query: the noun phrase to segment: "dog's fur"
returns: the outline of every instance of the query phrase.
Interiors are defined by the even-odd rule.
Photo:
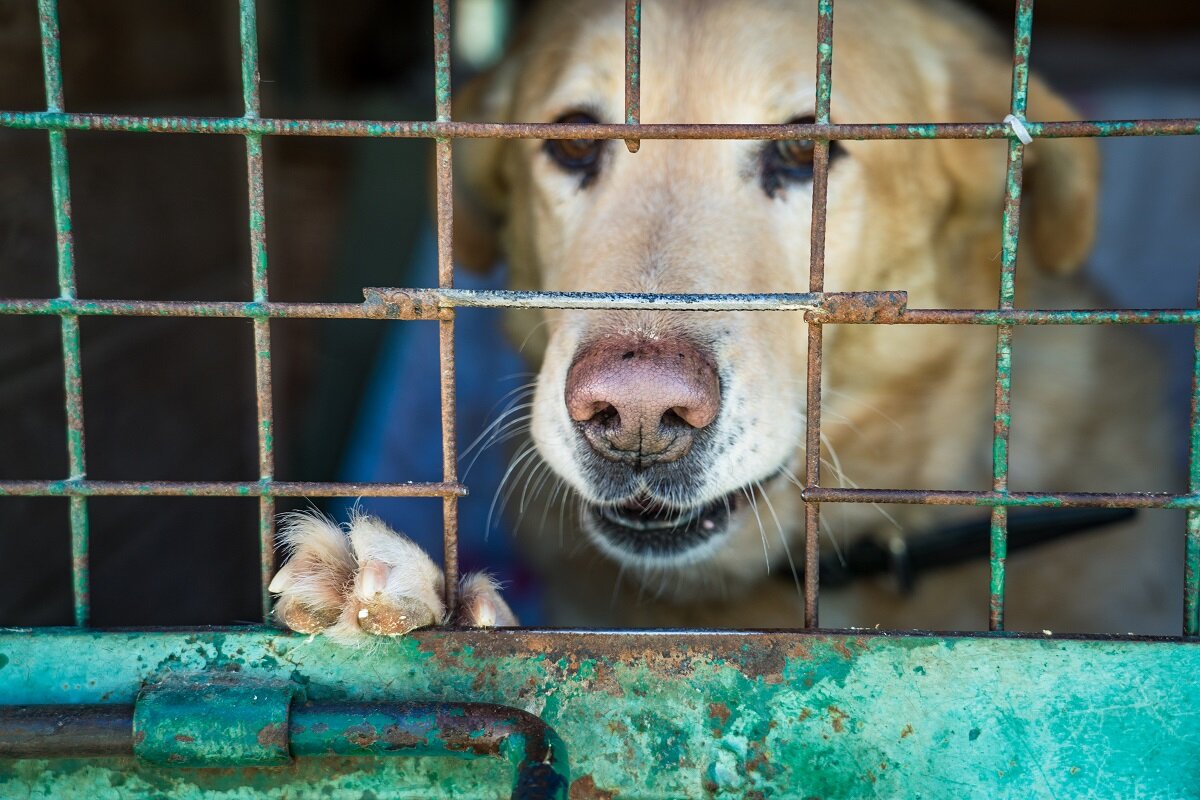
[[[721,411],[688,465],[688,482],[642,478],[641,488],[679,504],[702,504],[745,491],[726,531],[699,548],[656,560],[630,554],[589,528],[572,501],[560,532],[558,507],[526,511],[521,539],[548,582],[551,619],[564,624],[794,626],[800,621],[797,588],[774,578],[803,547],[803,505],[791,476],[804,463],[806,330],[798,313],[675,313],[561,311],[512,313],[511,334],[540,365],[532,411],[532,441],[561,484],[543,502],[582,498],[581,508],[621,500],[598,474],[563,400],[568,371],[581,347],[603,336],[682,337],[708,352],[720,377]],[[619,141],[606,144],[597,176],[586,183],[550,160],[540,140],[457,141],[456,251],[464,264],[484,267],[503,254],[517,289],[655,292],[806,292],[812,184],[791,182],[769,197],[758,175],[763,141],[644,141],[633,155]],[[825,329],[824,481],[882,488],[990,489],[995,331],[989,326],[830,326]],[[984,308],[996,306],[1006,143],[939,141],[842,142],[829,177],[826,290],[905,289],[913,308]],[[1128,331],[1066,329],[1018,332],[1015,339],[1011,464],[1013,490],[1166,490],[1164,434],[1156,420],[1152,361]],[[813,114],[815,3],[795,0],[647,0],[643,10],[642,119],[646,122],[783,122]],[[941,0],[845,0],[837,11],[832,115],[835,122],[999,121],[1009,110],[1011,58],[1004,41],[972,14]],[[1010,628],[1173,634],[1178,628],[1179,551],[1164,537],[1150,536],[1162,519],[1145,513],[1136,524],[1042,547],[1011,559],[1008,586]],[[493,121],[552,121],[579,110],[607,122],[623,118],[623,16],[620,2],[545,2],[504,62],[459,97],[455,116]],[[1098,299],[1073,275],[1092,242],[1098,166],[1095,144],[1088,140],[1039,140],[1027,148],[1018,289],[1024,307],[1095,307]],[[931,575],[908,597],[879,581],[821,595],[822,624],[963,629],[986,627],[987,564],[983,561]],[[903,536],[952,519],[952,509],[825,505],[826,549],[868,530]],[[1030,119],[1070,119],[1074,112],[1034,75],[1029,94]],[[475,583],[468,598],[501,624],[511,617],[490,584]],[[339,593],[353,565],[303,606],[348,606]],[[288,603],[311,584],[290,576],[275,583]],[[1130,416],[1152,420],[1135,431]],[[308,539],[291,537],[303,556]]]

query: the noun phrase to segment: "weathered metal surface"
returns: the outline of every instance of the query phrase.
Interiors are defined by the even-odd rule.
[[[230,117],[156,116],[40,112],[0,111],[0,128],[77,131],[94,130],[114,132],[396,138],[611,139],[638,139],[879,140],[912,139],[1009,139],[1013,129],[1005,122],[945,123],[915,122],[875,123],[718,124],[698,123],[613,124],[595,123],[489,123],[485,122],[299,119]],[[1200,118],[1024,122],[1032,138],[1059,138],[1200,135]]]
[[[1191,509],[1200,508],[1200,493],[1178,494],[1162,492],[1105,492],[1101,493],[1069,492],[993,492],[956,490],[952,491],[925,489],[863,489],[836,487],[808,487],[803,490],[805,496],[820,502],[859,503],[887,503],[994,507],[1070,508],[1074,507]]]
[[[640,120],[641,42],[640,38],[641,18],[641,0],[625,0],[625,56],[624,79],[625,121],[627,125],[638,125]],[[629,153],[636,153],[640,148],[640,140],[636,138],[626,138],[625,142]]]
[[[674,306],[663,305],[664,310],[678,309],[683,301],[693,310],[805,310],[805,306],[793,305],[801,294],[724,294],[659,295],[493,291],[489,290],[387,289],[367,288],[365,303],[207,302],[123,300],[0,299],[0,315],[55,316],[59,315],[215,318],[358,319],[421,320],[439,319],[449,307],[555,307],[569,297],[574,308],[610,308],[609,301],[636,305],[636,298],[681,298]],[[1194,325],[1200,323],[1200,309],[915,309],[905,307],[907,293],[900,291],[877,292],[823,293],[821,301],[825,315],[821,321],[828,324],[873,323],[877,324],[1032,325],[1128,325],[1141,324]],[[705,309],[693,304],[724,303]]]
[[[502,758],[515,766],[514,797],[538,800],[566,797],[570,771],[566,747],[556,732],[534,715],[509,707],[483,703],[305,702],[293,705],[294,683],[286,680],[264,680],[226,673],[201,672],[142,690],[134,705],[106,704],[0,706],[0,759],[137,758],[142,765],[176,768],[234,768],[283,766],[297,758],[340,756],[452,756],[462,758]]]
[[[1002,226],[1002,241],[998,309],[1011,310],[1015,305],[1015,284],[1023,179],[1024,145],[1015,133],[1009,138]],[[994,398],[992,464],[992,490],[1001,495],[1009,493],[1009,445],[1011,418],[1012,324],[1002,323],[997,327]],[[992,506],[991,521],[989,628],[995,631],[1003,630],[1004,624],[1008,521],[1008,507],[1004,505]],[[1012,81],[1010,116],[1022,121],[1026,115],[1028,82],[1028,63],[1031,43],[1033,0],[1017,0],[1014,27]]]
[[[823,319],[809,315],[807,332],[805,437],[805,486],[816,486],[820,484],[821,456],[821,435],[823,336]],[[816,140],[814,144],[810,241],[809,292],[824,292],[825,249],[829,155],[829,140]],[[833,0],[818,0],[815,99],[815,123],[829,124],[832,86],[833,44]],[[805,499],[804,608],[804,627],[813,629],[819,626],[820,507],[816,500]]]
[[[442,443],[443,481],[447,483],[457,482],[456,371],[454,313],[450,310],[439,313],[439,382]],[[438,137],[435,148],[436,168],[436,210],[438,285],[441,290],[451,290],[454,284],[452,143],[448,137]],[[450,122],[452,111],[450,11],[449,0],[433,0],[434,68],[436,117],[439,122]],[[448,615],[453,615],[456,607],[458,584],[458,507],[456,495],[444,495],[443,500],[443,543],[444,599]]]
[[[139,693],[133,708],[132,738],[134,755],[146,764],[169,767],[275,766],[290,762],[288,742],[289,716],[294,686],[290,681],[270,681],[227,673],[189,675],[183,679],[169,673],[162,684],[150,684]]]
[[[76,704],[72,705],[46,705],[6,706],[0,714],[0,758],[120,758],[133,756],[133,707],[126,705],[102,704]]]
[[[1179,797],[1192,795],[1200,777],[1200,739],[1195,734],[1200,698],[1198,644],[1166,640],[1083,640],[1006,634],[971,638],[855,633],[769,633],[635,632],[625,634],[521,631],[423,633],[358,652],[317,639],[255,630],[96,633],[90,631],[0,632],[0,704],[59,703],[131,704],[143,683],[208,670],[248,679],[289,681],[300,702],[422,700],[498,703],[536,715],[557,731],[571,751],[574,797],[879,797],[1012,796]],[[131,759],[80,761],[0,760],[0,796],[44,798],[167,796],[176,798],[263,796],[361,798],[368,789],[387,796],[497,797],[507,792],[512,775],[502,763],[428,759],[369,759],[336,757],[296,759],[291,765],[258,770],[152,768]]]
[[[76,299],[75,261],[68,157],[65,130],[49,130],[51,182],[56,243],[58,286],[61,299],[69,302]],[[71,479],[80,480],[86,476],[85,442],[82,392],[82,360],[78,317],[64,313],[61,322],[68,460],[68,468]],[[86,626],[90,613],[89,560],[89,535],[86,499],[74,496],[70,502],[69,517],[72,559],[71,564],[75,623]],[[62,112],[64,102],[57,0],[39,0],[38,5],[43,62],[43,75],[48,112]]]
[[[250,267],[253,301],[260,304],[268,302],[268,268],[262,138],[260,134],[246,134]],[[254,318],[253,329],[259,472],[260,481],[271,481],[274,473],[273,406],[270,331],[268,318]],[[239,0],[239,24],[243,102],[245,117],[251,119],[260,117],[260,75],[255,0]],[[268,586],[274,574],[275,524],[275,504],[272,496],[262,495],[259,501],[260,592],[263,621],[269,620],[272,601]]]
[[[1187,515],[1185,547],[1184,634],[1190,636],[1200,636],[1200,505],[1189,509]],[[1200,495],[1200,325],[1196,325],[1193,335],[1193,370],[1191,386],[1189,444],[1189,465],[1188,488],[1193,495]],[[1200,305],[1200,281],[1198,281],[1197,300]]]
[[[275,497],[422,497],[465,496],[468,490],[463,484],[431,482],[372,483],[300,482],[292,481],[246,482],[111,481],[0,481],[0,496],[58,496],[79,497],[102,496]]]

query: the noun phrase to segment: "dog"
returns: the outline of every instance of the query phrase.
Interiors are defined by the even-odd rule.
[[[530,444],[558,481],[545,510],[526,513],[519,539],[548,585],[548,614],[557,625],[797,627],[803,608],[793,565],[804,538],[804,510],[796,474],[804,462],[806,323],[797,312],[512,311],[506,325],[538,368],[530,425]],[[810,141],[643,141],[636,155],[614,140],[471,140],[456,142],[456,255],[466,267],[484,268],[504,257],[515,289],[673,293],[808,291],[813,148]],[[996,331],[988,326],[832,325],[825,327],[822,425],[824,480],[876,488],[990,489]],[[1006,145],[1003,141],[833,141],[829,157],[826,290],[904,289],[918,308],[989,308],[997,301]],[[1013,491],[1169,490],[1152,354],[1127,331],[1065,327],[1050,331],[1016,330],[1014,347],[1011,478]],[[644,122],[783,123],[813,120],[816,0],[646,0],[643,11],[641,112]],[[844,0],[837,8],[832,111],[834,122],[999,121],[1009,110],[1012,61],[1008,43],[974,13],[944,0]],[[368,516],[355,516],[345,530],[317,514],[287,518],[281,537],[291,556],[272,584],[282,625],[351,641],[443,623],[504,626],[518,623],[491,577],[465,577],[456,616],[447,620],[440,569],[415,545]],[[1154,513],[1135,521],[1012,556],[1008,572],[1008,627],[1017,630],[1172,633],[1179,629],[1180,546],[1159,535]],[[457,118],[507,122],[615,122],[623,115],[623,3],[558,0],[541,4],[505,59],[456,98]],[[1084,309],[1102,304],[1076,273],[1093,240],[1099,163],[1094,141],[1039,139],[1026,149],[1017,306]],[[989,571],[982,560],[938,570],[905,595],[881,579],[821,594],[821,622],[830,627],[985,629]],[[861,531],[877,531],[898,541],[969,512],[959,509],[825,504],[823,549],[835,549]],[[1075,111],[1034,74],[1029,85],[1030,119],[1071,119]]]

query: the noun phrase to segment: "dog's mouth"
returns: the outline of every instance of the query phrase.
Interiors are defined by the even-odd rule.
[[[708,503],[691,506],[672,505],[644,494],[617,504],[587,504],[584,514],[585,526],[602,549],[618,560],[632,564],[665,564],[684,560],[696,560],[728,533],[730,520],[745,495],[740,489]]]

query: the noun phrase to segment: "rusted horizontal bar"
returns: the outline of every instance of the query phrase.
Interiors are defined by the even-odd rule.
[[[1014,135],[1011,127],[1005,122],[853,124],[661,124],[489,123],[450,121],[406,121],[114,115],[53,112],[0,112],[0,128],[80,131],[93,130],[117,132],[360,137],[383,138],[678,139],[746,139],[769,140],[802,139],[822,140],[947,139],[1005,139]],[[1025,127],[1033,138],[1062,138],[1177,135],[1200,135],[1200,118],[1026,122]]]
[[[898,318],[905,306],[908,293],[895,291],[844,293],[700,294],[665,294],[586,292],[544,292],[450,289],[398,289],[370,288],[365,290],[367,306],[382,305],[401,317],[436,318],[442,309],[466,307],[721,311],[806,311],[820,316],[823,322],[884,322]]]
[[[62,758],[131,757],[133,753],[133,706],[127,705],[80,704],[76,705],[32,705],[3,707],[0,711],[0,758]]]
[[[1002,493],[993,491],[952,491],[913,489],[860,489],[810,486],[802,492],[805,499],[813,502],[894,504],[913,504],[953,506],[1072,508],[1088,507],[1103,508],[1143,508],[1188,509],[1200,508],[1200,494],[1177,494],[1162,492],[1090,493],[1073,492],[1063,493],[1029,492]]]
[[[376,483],[300,482],[294,481],[208,482],[67,480],[63,481],[0,481],[0,496],[131,496],[252,497],[429,497],[466,496],[467,487],[460,483],[430,482]]]
[[[481,703],[322,702],[296,703],[290,709],[285,751],[292,757],[353,756],[426,756],[491,757],[509,761],[517,768],[513,798],[565,798],[569,777],[569,763],[566,748],[558,734],[540,718],[517,708]],[[135,756],[134,705],[125,704],[87,704],[83,705],[0,706],[0,758],[129,758]],[[212,727],[219,729],[222,720],[216,715]]]
[[[373,300],[365,303],[296,303],[264,302],[23,299],[0,299],[0,315],[186,317],[190,318],[373,319],[434,319],[444,307],[534,307],[675,309],[706,310],[802,310],[808,307],[801,299],[822,295],[784,294],[653,295],[589,293],[555,293],[452,290],[369,289]],[[826,311],[822,323],[1030,325],[1119,324],[1200,324],[1200,309],[1098,309],[1078,310],[1008,309],[901,309],[905,292],[824,293]],[[878,299],[887,313],[856,314],[846,307],[859,300],[864,304]],[[783,305],[771,305],[781,297]],[[610,304],[614,299],[627,305]],[[416,303],[408,310],[404,303]]]
[[[1194,325],[1200,323],[1200,309],[1083,309],[1077,310],[1049,309],[905,309],[894,323],[900,324],[1057,325],[1160,324],[1179,324]]]
[[[85,300],[0,299],[0,315],[40,315],[175,317],[227,318],[257,319],[262,318],[322,319],[343,318],[385,318],[386,314],[383,308],[368,307],[358,303],[299,303],[220,301],[197,301]]]

